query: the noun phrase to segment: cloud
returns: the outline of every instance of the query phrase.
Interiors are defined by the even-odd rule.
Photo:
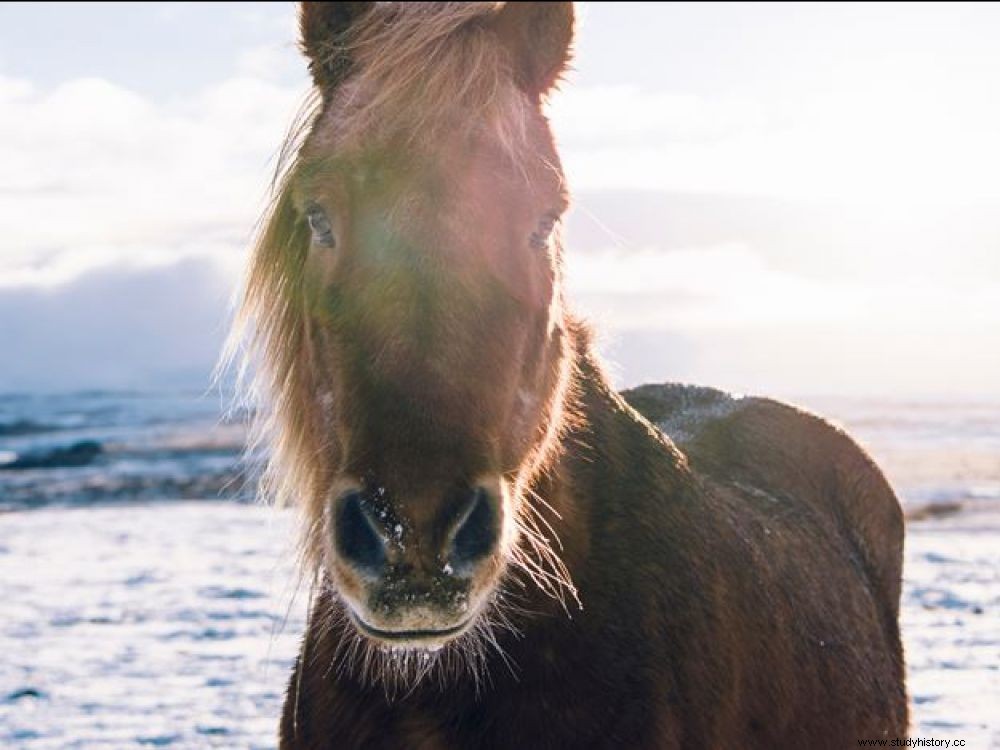
[[[1000,395],[1000,348],[991,345],[1000,330],[1000,281],[990,278],[940,281],[891,276],[882,279],[814,278],[776,268],[746,244],[734,243],[668,251],[647,247],[631,252],[615,249],[567,255],[569,296],[602,333],[603,349],[620,364],[618,382],[623,386],[651,380],[683,380],[760,393],[948,396],[959,399]]]
[[[209,387],[208,375],[218,354],[227,322],[231,280],[210,260],[188,258],[158,267],[134,268],[105,267],[86,271],[56,288],[32,286],[0,289],[0,319],[4,331],[0,348],[0,391],[72,390],[90,388],[150,389],[167,386],[201,389]]]
[[[947,285],[904,277],[877,279],[814,278],[776,268],[745,244],[733,244],[665,251],[651,246],[634,251],[610,249],[594,253],[569,253],[566,261],[568,286],[574,297],[585,302],[614,328],[681,329],[694,331],[779,326],[784,329],[819,330],[826,326],[853,326],[870,333],[917,329],[929,335],[959,326],[1000,325],[1000,308],[994,303],[1000,296],[1000,281],[991,278],[951,280]]]
[[[571,255],[567,261],[569,287],[579,299],[601,307],[606,318],[615,328],[656,329],[683,327],[687,329],[724,328],[766,323],[788,323],[788,312],[794,310],[796,324],[812,325],[842,318],[846,309],[859,304],[858,290],[852,285],[816,281],[768,267],[760,257],[742,244],[731,244],[713,247],[681,249],[665,252],[649,246],[635,251],[609,250],[597,253]]]
[[[45,283],[45,270],[53,257],[53,279],[66,274],[68,254],[80,271],[130,256],[136,263],[149,256],[203,254],[205,246],[228,245],[232,251],[244,246],[264,201],[275,154],[299,101],[299,93],[255,77],[235,77],[182,100],[159,104],[103,79],[76,79],[44,91],[24,81],[0,78],[0,161],[5,167],[0,178],[0,238],[0,284]]]
[[[155,387],[176,382],[203,388],[218,352],[228,315],[228,303],[237,282],[255,222],[265,202],[275,152],[298,105],[301,93],[257,77],[240,75],[171,102],[154,101],[108,81],[95,78],[76,79],[45,89],[21,80],[0,77],[0,241],[0,361],[0,390],[95,387]]]
[[[765,99],[718,94],[649,91],[633,86],[570,87],[551,102],[550,115],[564,150],[563,159],[572,183],[579,189],[637,189],[773,196],[802,200],[874,204],[1000,202],[1000,186],[993,176],[1000,172],[1000,102],[983,94],[991,82],[943,79],[919,59],[875,61],[867,70],[845,65],[838,80],[815,91]]]
[[[634,85],[600,85],[589,87],[570,87],[559,93],[550,106],[550,113],[558,130],[562,144],[569,147],[606,147],[624,144],[631,145],[651,140],[659,142],[706,142],[717,141],[743,133],[760,131],[768,123],[760,102],[745,97],[723,96],[712,98],[691,94],[667,92],[647,92]]]

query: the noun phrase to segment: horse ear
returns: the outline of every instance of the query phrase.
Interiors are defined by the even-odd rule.
[[[373,7],[375,2],[301,2],[299,19],[302,50],[309,59],[309,69],[315,83],[324,93],[342,81],[350,69],[351,61],[345,40],[353,25]]]
[[[574,36],[575,16],[573,2],[507,2],[497,15],[495,21],[495,29],[510,53],[518,85],[530,95],[543,95],[549,91],[566,69],[572,54],[572,44]]]

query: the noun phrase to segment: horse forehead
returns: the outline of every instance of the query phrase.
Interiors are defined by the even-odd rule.
[[[527,197],[530,193],[524,173],[506,159],[499,157],[489,145],[468,139],[460,139],[452,146],[444,145],[432,151],[414,153],[399,145],[375,146],[369,151],[355,158],[351,168],[352,182],[360,195],[380,198],[391,202],[402,208],[432,209],[437,212],[445,212],[450,208],[473,204],[486,208],[496,206],[498,201]]]
[[[504,240],[508,228],[522,225],[541,209],[541,201],[527,185],[519,184],[488,164],[477,163],[472,159],[457,164],[452,160],[394,166],[390,163],[361,162],[350,178],[354,187],[351,212],[360,250],[374,252],[380,257],[390,250],[421,255],[428,254],[446,259],[454,270],[467,266],[487,268],[494,245]]]
[[[407,88],[394,91],[394,96],[387,96],[380,80],[355,76],[340,84],[331,102],[322,108],[310,129],[307,144],[311,149],[328,153],[339,150],[353,151],[367,149],[375,145],[385,150],[391,144],[402,153],[420,152],[438,155],[467,153],[471,147],[480,146],[518,161],[525,151],[532,151],[547,142],[548,122],[535,105],[512,83],[493,92],[490,107],[466,106],[458,91],[452,105],[430,109],[419,94],[420,82],[418,73]]]
[[[543,138],[524,137],[517,148],[512,148],[502,135],[483,123],[456,122],[453,127],[439,127],[432,138],[405,130],[378,128],[361,135],[338,138],[336,119],[320,122],[308,140],[302,154],[307,163],[339,165],[334,173],[346,178],[350,188],[370,198],[390,197],[399,202],[426,203],[439,207],[482,200],[486,195],[493,198],[492,205],[503,195],[508,201],[535,193],[533,183],[545,182],[550,170],[540,170],[552,160],[546,157]]]

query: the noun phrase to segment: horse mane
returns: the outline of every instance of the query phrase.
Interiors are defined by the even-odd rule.
[[[310,324],[302,283],[309,235],[291,194],[298,175],[310,167],[302,151],[315,140],[333,137],[333,142],[319,141],[327,152],[396,136],[408,145],[431,145],[445,127],[491,128],[499,145],[514,157],[524,143],[524,122],[532,103],[516,86],[508,53],[488,22],[505,3],[377,3],[352,25],[349,35],[331,42],[327,54],[349,54],[352,62],[349,75],[335,91],[314,90],[297,115],[279,151],[269,205],[258,225],[235,315],[215,376],[236,372],[236,406],[252,413],[247,461],[257,471],[260,499],[279,506],[316,498],[325,478],[320,454],[329,447],[315,412],[333,409],[332,400],[324,396],[314,376]],[[302,534],[301,553],[306,562],[318,565],[320,550],[315,523]],[[323,518],[315,509],[304,508],[306,520]]]
[[[361,15],[346,34],[324,45],[325,54],[350,59],[348,80],[331,95],[328,111],[338,145],[349,145],[396,136],[407,145],[433,146],[445,128],[486,128],[495,133],[506,150],[516,153],[523,140],[528,101],[515,84],[511,56],[490,23],[506,3],[498,2],[467,3],[463,2],[422,3],[380,2]]]

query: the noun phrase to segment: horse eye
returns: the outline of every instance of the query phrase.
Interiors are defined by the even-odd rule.
[[[546,214],[541,220],[536,231],[531,235],[529,243],[533,249],[542,250],[547,249],[549,240],[555,226],[558,216],[551,214]]]
[[[306,216],[312,235],[313,241],[317,244],[326,247],[334,247],[335,243],[331,224],[326,214],[323,209],[316,205],[312,205],[307,209]]]

